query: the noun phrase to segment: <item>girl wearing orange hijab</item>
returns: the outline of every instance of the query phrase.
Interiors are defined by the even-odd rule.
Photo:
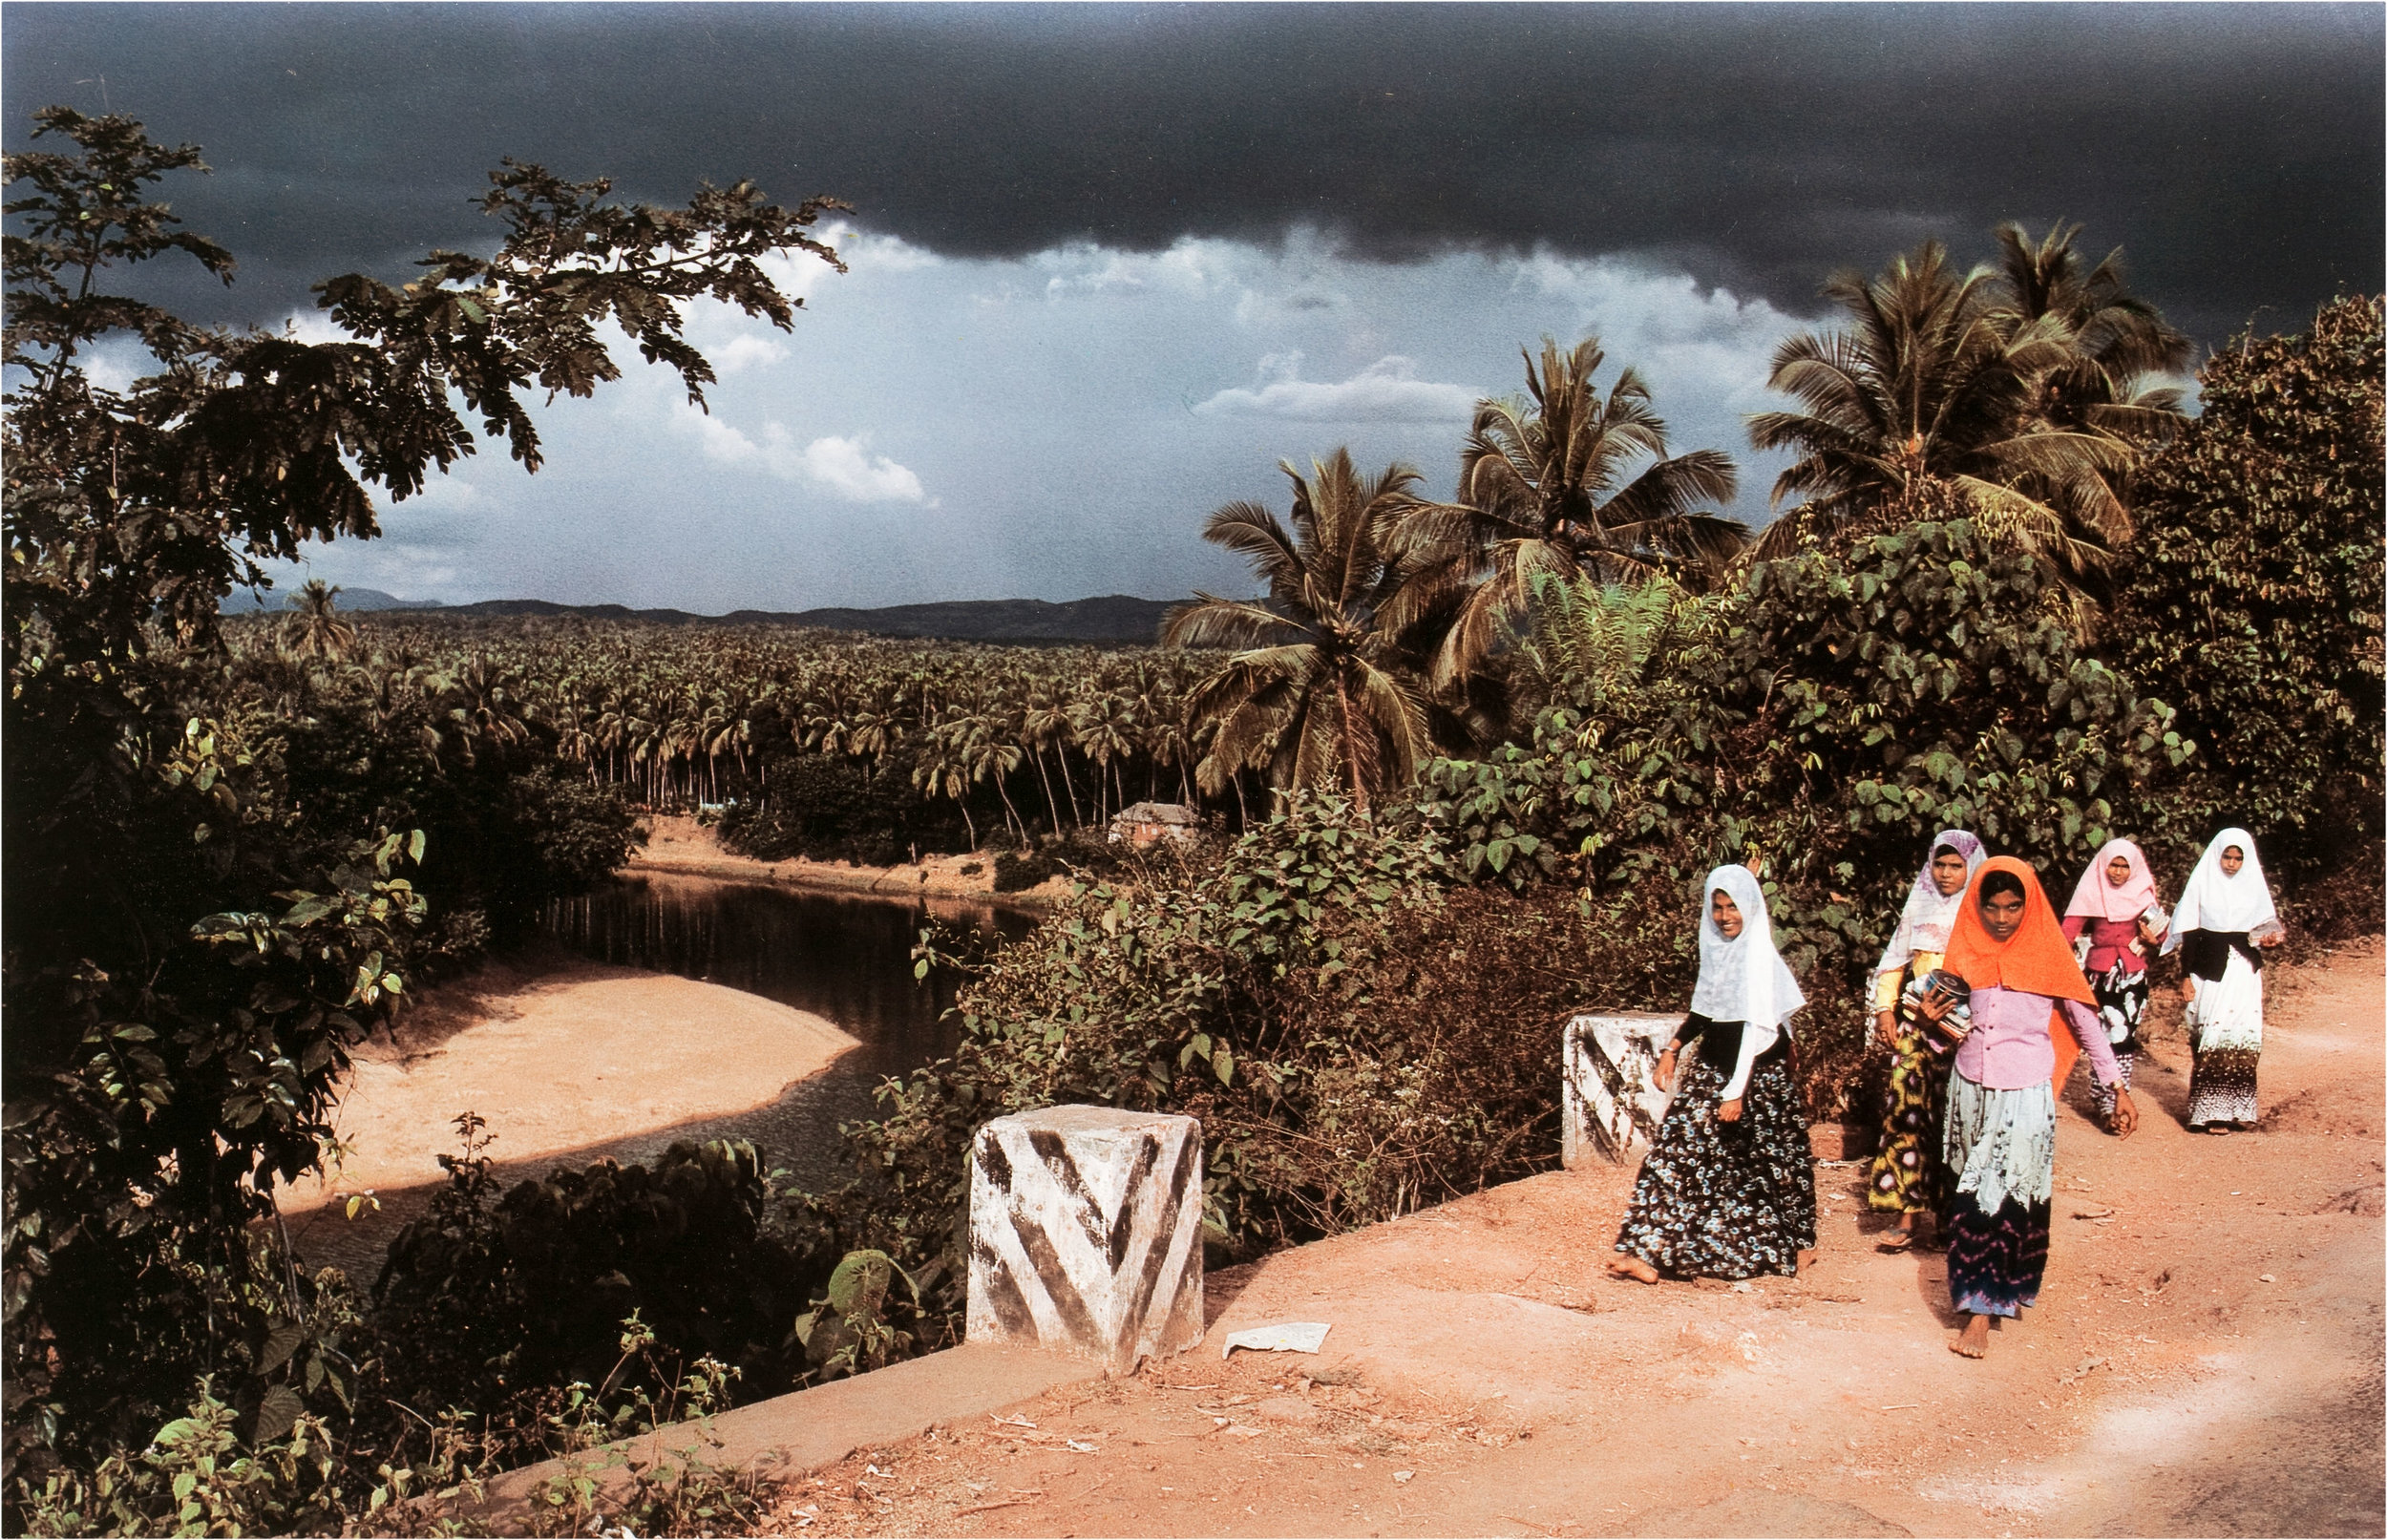
[[[1955,1001],[1936,998],[1924,1007],[1958,1044],[1950,1082],[1943,1154],[1955,1185],[1946,1223],[1950,1290],[1955,1309],[1969,1318],[1952,1349],[1970,1358],[1985,1355],[1991,1317],[2014,1317],[2037,1300],[2048,1249],[2056,1117],[2055,1093],[2081,1051],[2089,1057],[2098,1083],[2114,1093],[2113,1131],[2125,1138],[2136,1129],[2136,1114],[2087,984],[2035,874],[2022,861],[2003,856],[1989,859],[1974,876],[1954,923],[1942,967],[1962,978],[1969,989],[1969,1023],[1950,1015]]]

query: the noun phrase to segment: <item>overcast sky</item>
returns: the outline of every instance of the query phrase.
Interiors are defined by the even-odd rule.
[[[544,413],[550,468],[529,478],[494,454],[386,515],[387,540],[319,550],[315,573],[415,598],[536,597],[715,610],[1247,587],[1238,566],[1198,541],[1203,515],[1235,496],[1286,502],[1275,463],[1350,448],[1367,464],[1404,458],[1447,492],[1470,402],[1522,385],[1519,345],[1592,332],[1651,380],[1679,449],[1722,447],[1743,461],[1743,517],[1760,519],[1776,462],[1750,454],[1742,427],[1781,337],[1826,322],[1817,285],[1935,234],[1977,259],[1999,220],[2083,222],[2087,247],[2124,246],[2135,285],[2208,347],[2244,328],[2292,329],[2334,293],[2382,286],[2383,9],[2372,6],[1506,7],[14,6],[5,8],[6,143],[21,149],[30,110],[52,101],[138,116],[158,138],[201,142],[216,171],[166,195],[243,261],[235,288],[160,279],[153,291],[195,318],[313,327],[309,284],[352,269],[398,279],[428,246],[490,243],[468,201],[505,154],[655,200],[683,201],[699,179],[751,178],[782,201],[831,192],[857,207],[837,240],[853,272],[790,265],[809,304],[791,334],[704,312],[690,326],[725,375],[707,418],[632,359],[621,387]]]

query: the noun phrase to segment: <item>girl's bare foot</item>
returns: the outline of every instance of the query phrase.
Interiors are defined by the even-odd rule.
[[[1795,1254],[1794,1267],[1796,1274],[1803,1275],[1810,1269],[1817,1259],[1818,1252],[1815,1248],[1801,1249]]]
[[[1991,1318],[1985,1315],[1968,1315],[1966,1323],[1956,1339],[1950,1343],[1951,1350],[1962,1356],[1975,1359],[1984,1359],[1991,1321]]]
[[[1636,1256],[1619,1255],[1607,1265],[1612,1276],[1647,1284],[1655,1284],[1660,1281],[1660,1276],[1651,1264]]]

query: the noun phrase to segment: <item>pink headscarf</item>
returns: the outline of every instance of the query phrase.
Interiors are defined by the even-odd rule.
[[[2160,901],[2157,887],[2142,850],[2129,839],[2113,839],[2102,847],[2080,880],[2065,911],[2066,917],[2081,917],[2115,921],[2132,920]],[[2106,868],[2117,856],[2127,862],[2131,873],[2124,884],[2117,888],[2107,880]]]

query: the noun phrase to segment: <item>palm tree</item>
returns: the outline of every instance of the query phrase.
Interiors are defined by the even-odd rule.
[[[1702,509],[1729,501],[1737,490],[1737,469],[1724,453],[1705,449],[1669,457],[1667,431],[1638,372],[1626,367],[1603,397],[1594,378],[1605,358],[1595,336],[1563,352],[1546,336],[1538,364],[1526,354],[1527,395],[1479,402],[1465,449],[1454,504],[1415,503],[1400,511],[1395,544],[1410,577],[1388,622],[1404,630],[1449,617],[1430,674],[1440,691],[1479,668],[1526,607],[1537,575],[1628,582],[1660,571],[1696,583],[1719,574],[1748,540],[1745,526]]]
[[[993,716],[981,713],[963,719],[959,725],[957,754],[966,766],[973,783],[992,779],[1022,849],[1032,844],[1007,791],[1007,779],[1025,758],[1025,750],[1003,730],[1003,724]]]
[[[2070,251],[2071,231],[2060,229],[2036,247],[2012,226],[2006,273],[1981,265],[1959,274],[1936,240],[1896,259],[1876,279],[1844,271],[1823,290],[1848,311],[1850,330],[1792,338],[1778,348],[1768,385],[1796,398],[1805,410],[1754,414],[1749,434],[1757,449],[1795,449],[1803,455],[1777,478],[1772,499],[1802,498],[1761,536],[1754,553],[1762,559],[1788,553],[1804,539],[1847,529],[1871,515],[1911,519],[1941,487],[1989,534],[2047,555],[2074,573],[2096,565],[2129,528],[2115,484],[2138,460],[2147,433],[2177,398],[2137,391],[2139,375],[2182,352],[2151,309],[2121,293],[2111,261],[2084,277]]]
[[[1102,821],[1126,804],[1120,768],[1136,748],[1136,728],[1128,701],[1117,693],[1107,691],[1089,701],[1080,702],[1072,712],[1072,738],[1094,768],[1097,797],[1097,820]],[[1109,791],[1115,784],[1120,799],[1115,807],[1109,802]]]
[[[293,596],[294,601],[283,626],[285,644],[297,656],[329,661],[343,658],[352,649],[357,638],[356,627],[337,612],[336,597],[342,590],[336,585],[327,585],[322,579],[308,579]]]
[[[1380,538],[1409,506],[1417,473],[1397,463],[1374,478],[1359,475],[1346,449],[1328,459],[1313,463],[1314,483],[1282,463],[1294,490],[1291,536],[1271,511],[1248,500],[1227,504],[1209,516],[1203,538],[1245,556],[1269,587],[1266,602],[1232,601],[1202,593],[1171,612],[1161,634],[1164,646],[1233,646],[1240,649],[1193,692],[1187,703],[1188,738],[1199,737],[1196,724],[1215,721],[1215,735],[1196,775],[1203,790],[1216,795],[1246,768],[1263,766],[1278,790],[1345,787],[1362,815],[1385,786],[1408,781],[1428,743],[1425,712],[1404,674],[1410,664],[1384,614],[1402,582],[1402,570]]]
[[[1068,784],[1066,746],[1073,730],[1067,705],[1057,691],[1040,690],[1030,695],[1022,723],[1022,738],[1033,750],[1046,795],[1055,837],[1061,836],[1062,828],[1049,774],[1045,769],[1045,751],[1047,744],[1059,744],[1064,781],[1071,802],[1073,822],[1082,825],[1073,786]]]
[[[2070,355],[2035,379],[2031,414],[2049,429],[2102,434],[2127,442],[2142,455],[2172,440],[2187,423],[2178,389],[2159,382],[2186,369],[2194,348],[2189,338],[2167,324],[2154,306],[2127,292],[2118,248],[2089,269],[2073,245],[2081,227],[2059,222],[2036,243],[2018,223],[1999,225],[2000,268],[2008,304],[2017,324],[2028,325],[2051,316],[2061,324],[2070,340]],[[2102,475],[2042,489],[2075,525],[2126,538],[2132,529],[2129,512],[2115,479]]]
[[[913,769],[913,781],[927,800],[941,794],[957,802],[963,815],[971,851],[978,849],[974,821],[969,812],[967,792],[974,777],[957,736],[939,728],[930,729],[929,746]]]

